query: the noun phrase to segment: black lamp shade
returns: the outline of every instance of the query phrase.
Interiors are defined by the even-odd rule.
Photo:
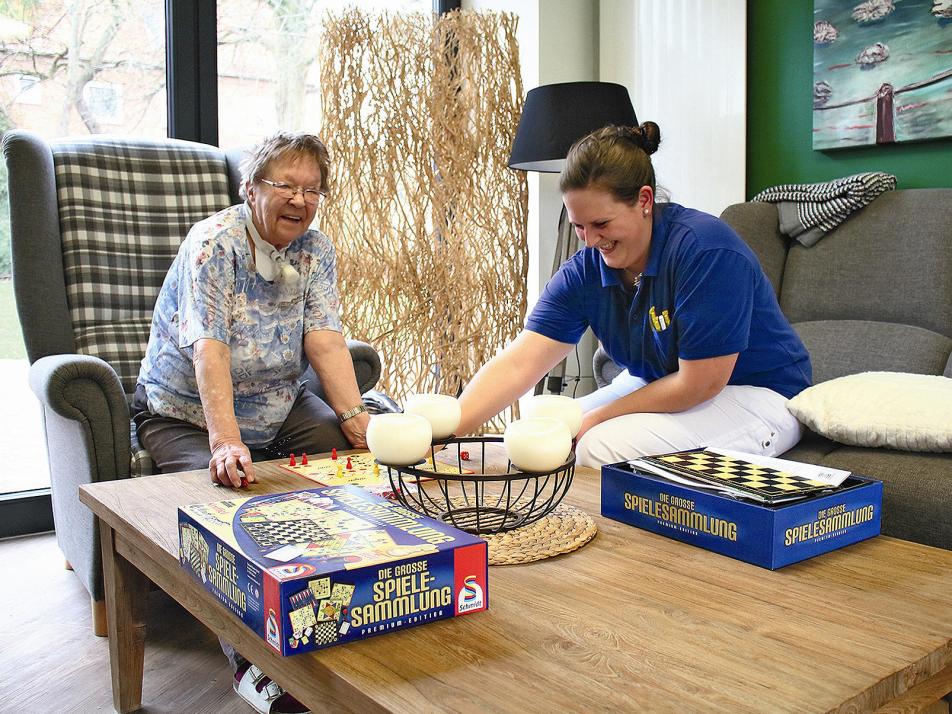
[[[603,82],[572,82],[539,86],[528,92],[512,148],[508,167],[519,170],[556,173],[561,171],[568,151],[577,140],[590,133],[607,125],[637,126],[638,122],[627,89],[622,85]]]

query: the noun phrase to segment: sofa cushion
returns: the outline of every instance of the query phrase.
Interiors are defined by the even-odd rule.
[[[774,204],[752,202],[732,205],[725,209],[721,216],[754,251],[774,289],[775,295],[779,295],[790,239],[779,232],[778,208]]]
[[[869,447],[887,447],[909,451],[952,452],[952,379],[940,376],[889,372],[867,372],[843,377],[820,384],[803,391],[788,403],[789,410],[813,431],[841,443]]]
[[[813,366],[813,383],[817,384],[842,376],[864,371],[899,371],[919,374],[942,375],[952,352],[952,339],[920,327],[892,323],[858,320],[823,320],[797,323],[793,325],[810,353]]]
[[[789,248],[781,286],[780,303],[784,313],[792,323],[827,320],[869,320],[912,325],[952,338],[952,249],[952,192],[948,189],[912,189],[884,193],[865,208],[857,212],[813,247],[807,248],[795,243]]]
[[[870,449],[855,447],[841,447],[816,462],[822,465],[844,469],[884,481],[882,524],[883,534],[941,548],[952,549],[952,519],[948,518],[950,483],[952,479],[952,454],[925,454],[883,449]]]

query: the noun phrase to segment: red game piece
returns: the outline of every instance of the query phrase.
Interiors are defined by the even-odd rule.
[[[469,452],[465,450],[460,452],[460,457],[463,461],[464,460],[468,461],[470,458]]]
[[[331,459],[333,460],[337,460],[338,456],[336,448],[333,448],[331,454]]]
[[[296,466],[296,461],[295,456],[292,452],[290,455],[289,466]]]
[[[248,487],[249,483],[247,478],[243,476],[242,476],[240,480],[240,485],[239,487],[243,489]]]
[[[346,469],[349,470],[353,470],[353,466],[352,463],[351,458],[349,455],[347,458]]]
[[[301,461],[301,465],[304,466],[308,465],[308,458],[306,453],[303,453],[302,456]]]

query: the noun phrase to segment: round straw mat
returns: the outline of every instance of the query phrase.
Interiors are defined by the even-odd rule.
[[[499,534],[482,536],[488,543],[488,556],[490,565],[506,565],[527,563],[574,551],[588,543],[597,534],[597,528],[592,518],[585,512],[573,506],[560,504],[554,511],[541,519],[526,526]]]

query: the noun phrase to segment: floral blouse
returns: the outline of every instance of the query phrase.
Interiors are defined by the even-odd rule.
[[[341,331],[336,274],[336,258],[333,245],[323,233],[309,230],[289,245],[284,256],[300,275],[300,281],[269,282],[257,274],[245,230],[245,205],[239,203],[192,226],[166,277],[155,306],[148,346],[137,381],[145,387],[150,411],[207,428],[196,381],[192,345],[201,338],[212,338],[229,346],[236,418],[244,443],[255,448],[272,442],[296,399],[300,378],[307,365],[302,342],[306,332],[322,329]]]

